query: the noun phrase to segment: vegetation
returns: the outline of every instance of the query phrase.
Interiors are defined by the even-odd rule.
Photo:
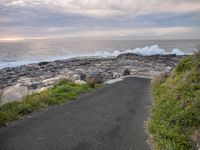
[[[152,89],[151,89],[153,100],[153,104],[151,112],[151,116],[148,125],[148,129],[151,135],[151,139],[153,142],[153,147],[157,150],[185,150],[194,149],[196,143],[192,140],[192,136],[200,127],[200,51],[194,55],[188,57],[184,59],[177,65],[173,71],[171,76],[163,77],[159,77],[152,82]]]
[[[97,85],[98,85],[98,83],[97,79],[93,78],[86,78],[86,82],[89,86],[93,88]]]
[[[4,96],[4,89],[0,89],[0,106],[1,106]]]
[[[92,90],[92,88],[88,84],[78,85],[71,81],[65,80],[63,80],[58,84],[53,87],[39,93],[32,94],[25,97],[19,102],[14,102],[5,104],[0,107],[0,126],[3,126],[7,124],[7,123],[20,118],[27,114],[31,113],[32,112],[48,106],[51,105],[63,103],[70,100],[73,100],[82,93]]]

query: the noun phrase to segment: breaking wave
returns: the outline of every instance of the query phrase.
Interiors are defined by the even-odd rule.
[[[186,53],[178,49],[172,49],[172,51],[171,52],[167,52],[163,49],[161,48],[157,45],[153,45],[151,46],[147,46],[147,47],[132,49],[134,50],[129,49],[122,51],[117,50],[113,51],[100,51],[95,53],[95,56],[100,57],[116,57],[121,54],[130,53],[136,54],[138,55],[145,56],[162,55],[168,55],[173,54],[179,56],[186,55],[190,55],[193,53]]]

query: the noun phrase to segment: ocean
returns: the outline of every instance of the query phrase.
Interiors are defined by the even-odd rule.
[[[164,54],[174,53],[179,54],[183,54],[192,53],[197,51],[196,47],[200,40],[138,40],[112,39],[104,39],[106,40],[100,39],[51,39],[49,40],[30,40],[14,42],[0,42],[0,68],[13,67],[26,64],[35,63],[43,61],[51,61],[61,59],[66,59],[76,57],[96,56],[97,57],[112,57],[116,56],[121,53],[131,52],[143,55]]]

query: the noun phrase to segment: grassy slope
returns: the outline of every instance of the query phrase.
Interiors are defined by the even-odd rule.
[[[73,82],[69,81],[61,81],[60,83],[56,85],[52,88],[46,90],[40,93],[33,94],[25,97],[23,99],[21,102],[16,102],[8,103],[0,107],[0,127],[6,125],[7,123],[20,118],[27,114],[28,114],[39,109],[44,108],[50,105],[58,104],[71,100],[73,100],[82,93],[90,91],[92,89],[88,84],[78,85]]]
[[[152,137],[154,147],[158,150],[188,150],[193,148],[194,144],[192,144],[191,136],[197,128],[198,130],[200,126],[200,52],[192,56],[186,58],[177,65],[173,72],[171,76],[163,78],[159,77],[152,82],[152,89],[153,103],[151,116],[148,125],[148,129]]]

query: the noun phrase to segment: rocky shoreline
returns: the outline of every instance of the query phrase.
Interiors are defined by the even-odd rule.
[[[160,56],[162,55],[148,56],[146,57],[128,53],[126,54],[122,54],[115,58],[76,58],[65,60],[59,60],[51,62],[43,62],[15,67],[11,68],[5,68],[0,70],[0,88],[3,89],[17,85],[19,86],[26,87],[30,91],[34,91],[45,88],[53,86],[57,82],[62,79],[65,78],[76,81],[83,81],[88,76],[98,78],[100,82],[104,82],[111,79],[115,79],[128,74],[125,71],[132,75],[140,76],[144,76],[148,78],[152,78],[157,75],[162,74],[169,73],[173,68],[184,56],[168,55]]]

